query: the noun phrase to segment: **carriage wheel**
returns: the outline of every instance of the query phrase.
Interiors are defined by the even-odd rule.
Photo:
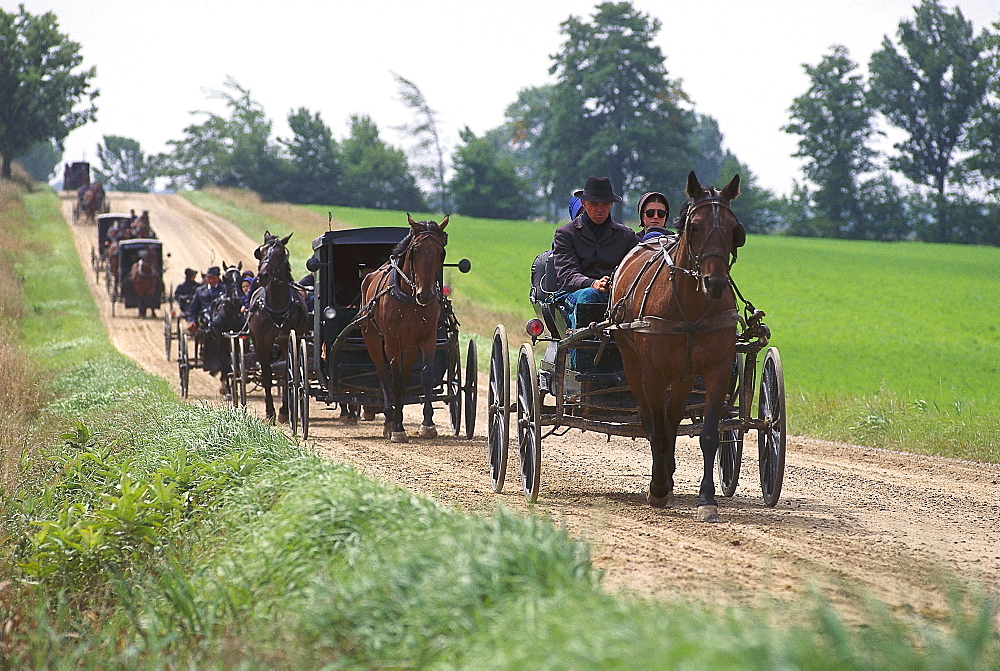
[[[288,390],[288,421],[293,436],[298,436],[299,393],[298,342],[295,330],[290,330],[289,335],[286,356],[286,374]]]
[[[765,504],[769,507],[775,506],[780,496],[785,464],[786,434],[785,396],[782,366],[778,349],[770,346],[764,360],[761,376],[758,418],[767,422],[768,428],[759,430],[758,436],[760,479]]]
[[[517,411],[518,441],[523,491],[529,502],[536,502],[538,494],[540,481],[541,440],[539,419],[540,407],[539,388],[534,355],[530,345],[524,342],[519,352],[517,372]]]
[[[458,344],[457,341],[449,351],[448,356],[447,395],[450,414],[450,419],[453,435],[458,436],[461,430],[462,396],[460,353]]]
[[[248,372],[248,362],[247,341],[242,337],[240,337],[238,346],[239,362],[239,369],[238,382],[240,393],[240,404],[245,407],[247,406]]]
[[[509,445],[509,416],[510,376],[508,343],[505,328],[502,324],[496,327],[491,348],[488,395],[488,415],[487,442],[489,453],[490,475],[495,493],[501,493],[504,485],[507,465]]]
[[[478,375],[477,347],[474,340],[470,340],[468,345],[465,375],[464,399],[465,403],[464,411],[465,415],[465,435],[467,439],[473,439],[477,410]]]
[[[171,359],[171,355],[172,327],[170,312],[165,309],[163,319],[164,340],[166,360],[169,362]]]
[[[230,401],[235,408],[240,406],[238,389],[237,386],[238,373],[237,369],[238,365],[238,347],[237,343],[238,337],[229,338],[230,360],[229,384],[230,392]]]
[[[178,362],[179,382],[181,397],[188,398],[189,383],[190,363],[187,353],[187,335],[185,331],[180,334],[178,349]]]
[[[298,366],[299,390],[298,395],[300,405],[299,408],[299,420],[301,425],[302,439],[305,440],[308,438],[309,426],[310,382],[309,377],[309,347],[306,338],[299,339],[297,362]]]
[[[722,495],[728,497],[733,496],[737,488],[740,473],[744,440],[744,433],[742,429],[735,428],[722,431],[717,456],[717,475]],[[737,353],[733,363],[733,369],[725,409],[724,418],[740,418],[745,356],[741,353]]]

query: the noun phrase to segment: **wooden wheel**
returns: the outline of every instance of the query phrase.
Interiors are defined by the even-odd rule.
[[[717,475],[722,496],[732,497],[737,489],[741,467],[744,435],[743,429],[735,428],[721,431],[719,447],[717,453]],[[741,418],[741,403],[744,373],[744,354],[737,353],[733,363],[733,370],[724,412],[723,419]]]
[[[451,427],[453,431],[453,435],[457,436],[461,433],[462,397],[460,354],[459,346],[457,340],[448,352],[447,393]]]
[[[510,413],[509,399],[510,376],[508,343],[504,325],[497,325],[493,338],[490,359],[488,398],[488,415],[487,442],[489,454],[490,475],[494,492],[502,493],[507,467],[510,429],[509,425]]]
[[[171,359],[171,351],[172,347],[171,342],[173,338],[172,329],[172,323],[170,311],[165,309],[163,319],[164,342],[166,359],[169,363]]]
[[[178,366],[180,393],[182,398],[188,398],[189,383],[190,363],[187,352],[187,331],[182,331],[180,335],[178,350]]]
[[[286,356],[286,373],[288,389],[288,421],[293,436],[298,436],[299,418],[299,393],[298,342],[295,330],[291,330],[289,334]]]
[[[478,378],[477,346],[474,340],[469,340],[466,361],[464,396],[465,437],[470,440],[474,435],[477,410]]]
[[[533,351],[528,343],[524,343],[520,348],[517,371],[517,410],[518,442],[523,492],[529,502],[536,502],[538,494],[540,481],[541,438],[540,433],[540,402],[538,381]]]
[[[241,405],[247,406],[249,360],[248,345],[245,338],[241,337],[239,339],[239,381]]]
[[[309,344],[307,338],[300,338],[297,353],[299,389],[298,393],[299,405],[299,422],[301,426],[302,440],[308,439],[310,414],[309,412],[310,399],[309,358]]]
[[[760,478],[764,501],[769,508],[775,506],[779,499],[783,482],[786,444],[786,424],[784,382],[780,356],[776,347],[770,347],[765,357],[761,374],[758,419],[766,421],[767,427],[758,431],[759,462]]]

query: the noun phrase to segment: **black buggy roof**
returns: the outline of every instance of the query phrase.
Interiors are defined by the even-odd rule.
[[[404,227],[376,227],[349,229],[328,231],[313,241],[313,250],[324,246],[339,245],[394,245],[402,241],[411,230],[409,226]]]

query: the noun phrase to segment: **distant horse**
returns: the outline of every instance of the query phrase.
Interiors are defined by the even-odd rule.
[[[223,260],[222,282],[226,288],[224,293],[213,301],[210,307],[207,328],[202,332],[207,346],[205,350],[211,350],[219,360],[216,365],[220,374],[220,392],[224,395],[231,395],[230,376],[232,369],[231,353],[225,333],[241,330],[247,319],[241,310],[242,304],[239,294],[240,275],[242,264],[227,267]]]
[[[94,221],[96,214],[103,205],[105,198],[105,193],[103,185],[100,181],[96,181],[78,195],[79,213],[84,215],[89,221]]]
[[[638,401],[640,415],[652,452],[652,475],[647,500],[653,507],[668,507],[674,504],[675,440],[696,375],[703,378],[705,389],[704,423],[699,437],[704,469],[698,497],[698,520],[719,521],[713,467],[720,439],[719,422],[730,381],[735,352],[737,312],[729,272],[736,249],[744,244],[747,234],[728,204],[739,195],[739,174],[723,190],[701,186],[692,170],[685,185],[688,199],[681,211],[681,234],[676,249],[666,249],[654,240],[637,247],[626,256],[614,274],[610,303],[611,318],[618,322],[647,321],[648,326],[619,332],[617,337],[629,386]]]
[[[403,425],[403,407],[411,371],[419,351],[423,365],[421,379],[425,397],[420,437],[437,436],[430,397],[435,377],[434,358],[441,307],[441,298],[438,279],[445,256],[447,216],[438,224],[432,221],[417,222],[407,215],[411,230],[393,251],[389,262],[366,276],[362,283],[362,302],[370,312],[370,317],[361,323],[361,329],[368,352],[376,368],[383,392],[385,419],[383,435],[393,442],[406,442],[408,438]]]
[[[149,211],[145,209],[140,216],[131,224],[131,237],[136,238],[147,238],[153,239],[157,238],[150,225]]]
[[[140,257],[131,267],[128,276],[134,293],[138,302],[139,317],[144,319],[148,307],[153,318],[156,318],[156,309],[160,304],[163,294],[162,269],[158,252],[154,247],[140,253]]]
[[[289,253],[286,246],[291,234],[281,239],[265,231],[264,243],[255,250],[255,257],[259,259],[257,278],[259,286],[250,300],[250,313],[248,327],[260,367],[261,385],[264,389],[266,418],[274,421],[275,415],[272,388],[275,363],[284,361],[290,331],[294,330],[299,334],[305,333],[309,327],[308,315],[305,304],[299,292],[293,286],[289,260]],[[277,419],[280,424],[287,421],[288,395],[287,390],[287,371],[283,371],[286,382]]]

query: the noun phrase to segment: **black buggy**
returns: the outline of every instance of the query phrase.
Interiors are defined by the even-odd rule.
[[[544,252],[533,263],[530,299],[537,316],[525,325],[533,345],[523,344],[517,353],[515,387],[512,391],[507,334],[503,324],[496,327],[491,348],[488,396],[488,428],[489,468],[494,492],[501,493],[506,476],[511,412],[517,412],[515,429],[523,493],[530,502],[537,500],[540,484],[541,440],[548,435],[562,435],[572,428],[625,437],[647,437],[638,415],[638,405],[627,382],[614,333],[631,325],[608,321],[605,305],[583,304],[577,305],[577,330],[569,331],[563,310],[555,299],[558,288],[549,252]],[[716,462],[721,493],[730,498],[736,491],[742,462],[744,434],[757,430],[759,474],[765,505],[775,506],[781,493],[785,458],[785,397],[781,361],[777,348],[768,347],[760,371],[760,389],[756,418],[752,412],[759,354],[769,343],[770,331],[762,320],[765,314],[738,295],[745,305],[738,319],[737,352],[719,429],[721,436]],[[704,431],[704,393],[698,384],[687,400],[685,416],[676,434],[696,437]],[[540,342],[547,346],[538,367],[532,346]]]
[[[393,249],[410,231],[410,227],[373,227],[329,231],[313,241],[313,254],[306,264],[307,269],[316,274],[312,332],[290,338],[287,360],[291,398],[289,417],[293,432],[300,430],[304,439],[308,436],[310,398],[354,412],[383,410],[384,398],[376,370],[359,330],[366,312],[361,304],[361,283],[365,275],[386,263]],[[435,352],[436,383],[431,401],[445,403],[449,409],[452,428],[456,436],[461,433],[463,406],[465,414],[465,436],[471,439],[475,426],[477,391],[477,359],[475,342],[470,340],[465,361],[465,385],[462,380],[458,322],[447,295],[442,295],[443,302]],[[420,379],[420,358],[412,370],[405,403],[416,404],[424,401]],[[467,273],[471,266],[467,259],[455,264],[442,264]]]
[[[96,215],[97,234],[96,245],[92,245],[91,256],[92,269],[95,273],[95,277],[99,280],[101,274],[106,272],[108,260],[108,250],[112,241],[109,236],[110,229],[117,224],[120,230],[123,223],[126,227],[131,224],[131,215],[118,213],[106,213]],[[111,276],[107,276],[106,288],[110,291]]]
[[[110,262],[106,268],[113,317],[116,313],[115,304],[120,303],[126,308],[138,308],[143,317],[146,309],[156,310],[160,308],[161,304],[173,300],[166,294],[162,278],[164,267],[162,242],[155,239],[137,238],[118,241],[116,248],[117,272],[112,275]],[[141,258],[154,259],[155,281],[148,293],[137,292],[130,274],[133,267]]]

